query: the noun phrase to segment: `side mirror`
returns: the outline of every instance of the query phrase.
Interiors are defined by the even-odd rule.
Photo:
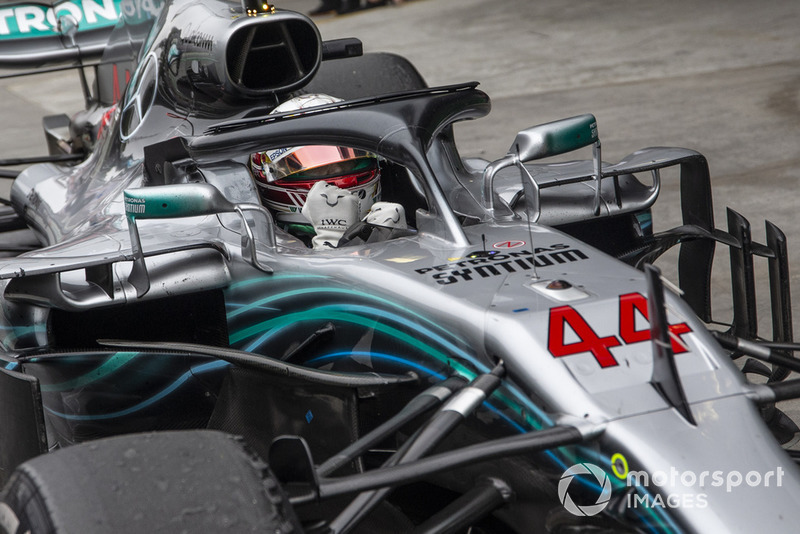
[[[523,174],[529,178],[535,198],[530,200],[535,204],[534,209],[538,214],[538,186],[522,163],[562,154],[593,144],[593,157],[596,188],[594,207],[595,214],[599,214],[600,204],[600,182],[602,175],[601,147],[598,132],[596,119],[592,113],[577,116],[531,127],[521,131],[517,135],[506,156],[491,163],[484,172],[484,197],[489,210],[493,209],[493,198],[494,192],[493,183],[495,174],[501,169],[514,165],[518,166]]]
[[[521,162],[525,162],[566,153],[595,143],[598,139],[598,133],[596,119],[591,113],[560,120],[528,128],[518,133],[512,146],[509,150],[509,154],[515,153]]]
[[[128,280],[137,290],[137,296],[141,297],[150,289],[150,283],[136,220],[141,219],[162,219],[201,216],[235,212],[241,216],[244,230],[242,237],[242,256],[248,263],[265,272],[272,272],[272,268],[259,262],[256,251],[254,235],[244,216],[244,211],[257,211],[265,215],[269,224],[268,245],[274,247],[274,230],[271,214],[263,206],[252,204],[235,204],[226,199],[217,188],[207,183],[191,183],[156,186],[124,190],[124,200],[126,216],[129,228],[133,258],[133,267]]]
[[[75,16],[70,13],[59,16],[56,23],[56,27],[61,36],[67,39],[69,46],[73,47],[77,46],[75,38],[79,28],[79,23]]]
[[[124,191],[124,199],[126,216],[129,221],[137,219],[155,219],[189,217],[231,212],[236,211],[236,205],[227,200],[217,188],[209,184],[203,183],[193,183],[191,184],[177,184],[130,189]]]
[[[72,12],[59,15],[56,21],[56,30],[60,35],[61,44],[66,48],[79,49],[76,37],[80,28],[80,24],[79,19]],[[86,108],[90,108],[95,103],[86,76],[85,69],[79,69],[78,71]],[[80,50],[78,50],[79,56],[80,58]]]

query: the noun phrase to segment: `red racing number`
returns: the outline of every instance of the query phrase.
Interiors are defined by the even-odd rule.
[[[636,331],[635,327],[635,310],[639,311],[645,319],[649,321],[647,298],[637,292],[620,296],[619,306],[620,316],[620,336],[626,344],[651,340],[651,334],[649,328]],[[670,333],[672,349],[675,354],[687,352],[688,348],[680,341],[680,335],[692,331],[686,323],[679,323],[667,326]]]
[[[651,337],[649,328],[636,330],[636,310],[648,321],[647,298],[637,292],[620,296],[619,301],[619,324],[621,341],[614,335],[602,337],[595,332],[578,311],[568,305],[550,309],[548,339],[548,349],[554,357],[560,357],[589,352],[592,354],[602,368],[612,367],[619,364],[609,349],[621,345],[649,341]],[[680,340],[679,335],[692,331],[686,323],[678,323],[669,326],[672,342],[673,353],[681,353],[689,351]],[[565,325],[570,327],[579,340],[571,343],[565,343]]]
[[[550,309],[549,333],[548,348],[555,357],[561,357],[586,352],[591,352],[602,368],[619,365],[609,350],[610,347],[620,346],[620,342],[615,336],[599,337],[578,312],[569,305]],[[566,322],[581,340],[579,341],[564,345],[564,326]]]

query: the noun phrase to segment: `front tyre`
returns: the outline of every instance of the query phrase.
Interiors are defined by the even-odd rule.
[[[241,440],[228,434],[212,431],[185,431],[121,436],[74,446],[35,458],[19,466],[0,495],[0,530],[3,534],[124,533],[160,532],[167,533],[249,532],[300,533],[301,529],[285,495],[264,462],[245,448]]]

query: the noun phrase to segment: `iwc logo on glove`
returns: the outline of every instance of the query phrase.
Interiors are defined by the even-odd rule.
[[[336,248],[340,239],[347,229],[359,220],[360,208],[360,201],[358,197],[350,192],[323,181],[318,181],[309,191],[306,202],[302,209],[302,213],[312,224],[316,234],[312,240],[313,249]]]

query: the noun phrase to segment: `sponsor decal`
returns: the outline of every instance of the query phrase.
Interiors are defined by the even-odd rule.
[[[517,272],[529,271],[537,267],[543,267],[575,262],[588,259],[587,255],[579,249],[563,244],[555,244],[548,247],[536,247],[533,252],[526,250],[515,252],[501,253],[497,251],[485,251],[473,254],[462,260],[434,266],[414,270],[421,275],[431,276],[439,284],[445,285],[461,282],[469,282]]]
[[[590,352],[602,368],[617,366],[618,362],[609,349],[618,346],[648,341],[651,339],[650,327],[636,330],[636,312],[649,322],[646,297],[639,293],[630,293],[619,297],[619,337],[615,335],[601,336],[591,327],[578,310],[568,305],[551,308],[549,315],[548,338],[548,349],[555,358]],[[668,326],[673,352],[677,354],[687,352],[688,348],[679,336],[692,331],[686,323],[676,323]],[[567,326],[579,340],[569,343],[565,343]]]
[[[504,241],[493,244],[493,248],[498,249],[512,249],[522,247],[527,243],[525,241],[515,240],[510,241]]]
[[[343,226],[345,227],[349,224],[347,219],[323,218],[320,222],[320,226],[325,227],[331,226],[334,227],[341,227]]]
[[[281,148],[268,152],[264,153],[267,159],[266,163],[273,163],[279,160],[284,155],[288,152],[295,149],[295,147],[285,147]]]
[[[125,198],[125,209],[126,213],[137,214],[141,214],[145,213],[146,209],[146,200],[142,198],[137,198],[131,197],[129,198]]]

